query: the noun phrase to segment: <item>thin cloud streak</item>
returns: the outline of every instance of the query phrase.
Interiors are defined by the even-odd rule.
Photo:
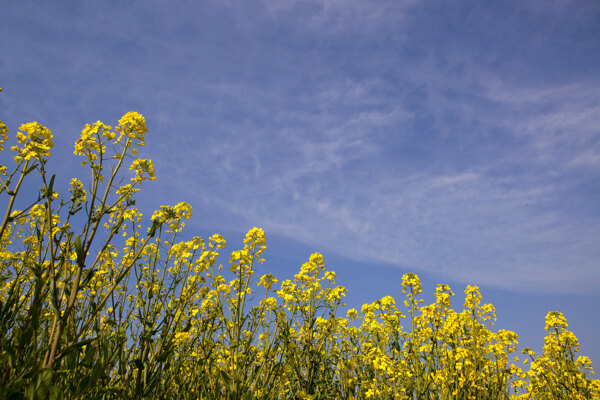
[[[502,149],[493,160],[478,160],[467,169],[448,175],[435,159],[427,170],[415,173],[404,173],[401,165],[389,165],[381,158],[382,144],[375,139],[389,134],[393,127],[414,122],[414,113],[398,106],[390,110],[372,88],[360,88],[360,96],[347,96],[348,81],[339,89],[313,94],[316,104],[313,110],[289,113],[277,108],[273,110],[274,124],[282,127],[281,132],[266,132],[248,123],[243,128],[244,136],[235,136],[235,142],[211,143],[211,151],[220,161],[220,180],[229,182],[200,204],[218,202],[233,215],[303,242],[324,247],[356,260],[386,262],[405,268],[440,273],[450,279],[518,290],[567,291],[592,290],[600,281],[595,260],[599,254],[595,245],[600,239],[595,215],[576,216],[565,204],[573,187],[593,179],[599,172],[587,163],[585,175],[574,178],[555,165],[580,166],[583,159],[596,157],[589,144],[597,144],[594,97],[581,100],[589,108],[572,105],[586,91],[545,87],[537,95],[534,87],[525,94],[507,87],[501,97],[498,87],[485,99],[504,111],[498,115],[492,106],[480,111],[475,118],[487,130],[501,129],[509,136],[525,139],[518,148]],[[450,103],[439,97],[430,107],[438,113],[477,109],[477,104],[469,101]],[[346,99],[345,105],[357,112],[346,121],[347,115],[330,111],[340,98]],[[248,90],[240,88],[235,98],[260,98]],[[203,178],[186,171],[183,186]],[[550,112],[540,112],[537,97],[552,105]],[[261,157],[262,153],[272,154],[283,150],[286,156],[277,162],[275,157]],[[253,180],[246,173],[249,159],[254,160]],[[289,121],[306,121],[293,128],[284,128]],[[444,86],[428,88],[431,93],[443,93]],[[567,136],[579,135],[580,141],[568,141]],[[278,147],[270,149],[269,142],[275,138]],[[234,187],[238,196],[228,196],[227,192]],[[568,104],[562,101],[569,93],[572,97]],[[399,99],[387,99],[397,104]]]
[[[301,149],[293,164],[289,158],[274,171],[262,165],[260,179],[248,182],[243,180],[232,182],[240,195],[226,200],[224,207],[233,213],[304,242],[329,248],[353,259],[392,263],[402,267],[433,272],[440,271],[449,278],[461,281],[476,281],[482,284],[525,290],[536,287],[542,290],[580,290],[584,283],[589,290],[598,282],[598,276],[588,258],[599,238],[597,231],[587,236],[590,227],[566,224],[561,210],[536,211],[536,206],[557,195],[559,188],[548,179],[533,183],[529,177],[494,179],[486,175],[493,166],[481,165],[480,171],[446,175],[423,173],[401,177],[390,177],[386,167],[370,161],[371,174],[357,179],[344,173],[344,165],[354,161],[377,156],[377,150],[366,147],[364,154],[348,150],[348,143],[337,141],[328,143],[296,143]],[[555,258],[536,254],[545,244],[559,247]],[[569,258],[582,274],[570,274]],[[564,243],[568,237],[587,237],[576,243]],[[216,198],[224,198],[226,193],[216,194]]]

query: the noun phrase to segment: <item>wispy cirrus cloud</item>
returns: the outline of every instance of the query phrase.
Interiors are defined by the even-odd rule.
[[[563,159],[553,151],[561,142],[539,146],[547,137],[535,137],[537,129],[553,136],[552,129],[559,130],[565,126],[550,126],[547,121],[557,121],[557,116],[524,113],[525,101],[514,101],[515,115],[509,128],[502,116],[489,111],[478,115],[479,123],[491,130],[503,130],[523,143],[511,148],[500,148],[496,157],[471,163],[467,168],[456,168],[458,152],[417,171],[403,171],[401,159],[392,164],[385,156],[385,135],[394,127],[413,124],[415,116],[404,108],[387,109],[382,103],[371,109],[377,85],[349,91],[362,94],[351,100],[346,82],[338,92],[329,87],[326,93],[314,96],[323,103],[313,111],[308,111],[299,118],[310,123],[275,133],[256,132],[248,125],[246,139],[232,147],[226,142],[212,150],[223,157],[225,190],[234,187],[238,197],[217,192],[212,194],[232,214],[298,240],[327,248],[354,259],[395,264],[401,267],[439,273],[450,279],[523,290],[570,290],[592,289],[599,279],[594,259],[598,234],[594,208],[581,215],[565,202],[578,200],[570,194],[578,184],[584,184],[591,176],[573,180],[564,168],[544,171],[551,164]],[[348,121],[336,114],[324,113],[330,101],[336,102],[341,98],[359,111]],[[581,119],[565,117],[570,106],[561,107],[560,102],[545,95],[563,121],[577,121]],[[275,112],[284,127],[293,116]],[[494,94],[487,97],[487,102],[510,102]],[[278,151],[286,155],[278,161],[271,153]],[[455,167],[454,174],[445,170],[445,163]],[[253,164],[252,175],[244,173]],[[533,100],[532,112],[540,105]],[[588,140],[593,140],[594,134],[588,131]],[[237,180],[232,171],[241,172]],[[521,112],[528,116],[516,118]]]
[[[0,61],[0,71],[7,79],[11,101],[3,103],[5,113],[21,122],[32,117],[54,125],[58,142],[70,143],[83,122],[113,119],[132,108],[147,114],[151,128],[147,153],[157,164],[159,177],[152,201],[189,200],[204,216],[198,224],[236,230],[245,225],[261,225],[267,230],[355,260],[392,264],[407,270],[428,271],[448,279],[519,290],[559,291],[592,290],[600,283],[598,270],[600,223],[597,182],[600,175],[599,107],[596,39],[594,18],[600,13],[592,2],[552,2],[549,7],[508,1],[490,5],[386,1],[370,2],[329,0],[306,2],[200,2],[178,7],[152,2],[112,5],[107,8],[92,4],[15,8],[0,37],[10,56]],[[34,18],[35,24],[28,28],[23,22]]]

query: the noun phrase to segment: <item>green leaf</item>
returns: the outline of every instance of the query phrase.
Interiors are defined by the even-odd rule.
[[[52,195],[53,191],[53,187],[55,178],[55,174],[53,174],[50,180],[50,182],[46,190],[45,195],[45,196],[50,198]]]
[[[76,236],[74,244],[76,254],[77,258],[77,263],[80,268],[84,268],[85,266],[84,265],[85,255],[83,251],[80,234]]]
[[[69,211],[69,215],[74,215],[78,212],[82,210],[82,206],[80,206],[76,208],[71,211]]]
[[[152,238],[155,236],[156,231],[160,225],[160,224],[158,220],[153,220],[153,222],[148,234],[149,237]]]
[[[100,344],[100,350],[97,358],[91,369],[91,373],[82,380],[78,386],[77,393],[74,397],[78,398],[85,394],[89,389],[95,385],[102,376],[106,374],[106,355],[108,351],[105,341]]]
[[[163,352],[156,358],[156,362],[159,363],[166,361],[169,356],[174,353],[174,349],[172,348],[166,348],[168,349]]]
[[[146,396],[150,395],[159,381],[160,375],[156,372],[152,377],[147,383],[146,385],[147,385],[144,391],[143,396]]]
[[[221,376],[225,382],[228,387],[231,383],[231,380],[228,375],[227,375],[225,371],[221,370]]]
[[[32,166],[25,171],[25,175],[29,174],[31,172],[35,169],[37,168],[37,164],[34,163]]]
[[[90,269],[87,274],[83,281],[82,280],[81,288],[85,288],[87,285],[91,280],[97,271],[97,269]]]
[[[25,398],[29,400],[47,399],[50,386],[53,374],[52,369],[48,368],[44,368],[34,377],[25,390]]]

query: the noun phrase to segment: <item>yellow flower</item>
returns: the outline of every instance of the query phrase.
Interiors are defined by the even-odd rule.
[[[546,325],[545,330],[548,331],[552,329],[567,329],[568,325],[565,318],[562,313],[556,311],[552,311],[547,314],[546,319]]]
[[[145,119],[142,115],[136,112],[127,112],[119,121],[119,127],[116,129],[130,138],[139,140],[140,145],[144,145],[145,136],[145,132],[148,132]]]
[[[152,180],[156,179],[154,168],[152,161],[148,159],[138,159],[133,161],[129,168],[131,170],[135,170],[135,176],[130,180],[135,183],[140,183],[147,179]]]
[[[278,282],[277,278],[273,276],[273,275],[269,273],[262,276],[261,277],[258,283],[259,286],[263,286],[265,289],[269,290],[272,286],[273,284],[277,284]]]
[[[72,196],[71,200],[76,203],[84,203],[86,200],[86,192],[81,181],[75,178],[72,178],[70,184],[71,188],[68,190],[71,192]]]
[[[53,137],[50,130],[37,122],[34,122],[21,125],[17,134],[17,140],[23,147],[13,146],[11,149],[18,152],[18,156],[15,156],[15,161],[19,162],[20,160],[39,159],[50,156],[50,150],[54,145],[52,141]]]
[[[4,142],[8,140],[8,138],[7,134],[9,131],[9,130],[5,124],[4,122],[0,121],[0,151],[4,151]]]

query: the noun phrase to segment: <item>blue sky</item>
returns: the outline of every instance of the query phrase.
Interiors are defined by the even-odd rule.
[[[543,334],[543,318],[548,310],[563,311],[597,370],[600,359],[600,320],[597,309],[600,304],[600,6],[597,1],[360,1],[354,0],[206,1],[34,2],[1,0],[0,55],[0,117],[14,133],[20,123],[35,120],[48,126],[55,136],[56,169],[69,176],[78,163],[68,155],[83,125],[99,119],[110,125],[130,109],[145,114],[150,130],[143,156],[156,162],[158,180],[149,185],[140,204],[148,215],[157,205],[188,201],[196,212],[188,232],[205,236],[218,232],[225,234],[234,249],[251,226],[263,226],[271,243],[266,268],[280,276],[291,275],[313,251],[320,251],[350,291],[348,302],[352,306],[390,294],[400,298],[399,279],[408,270],[420,274],[431,296],[436,283],[451,283],[459,307],[465,284],[477,284],[499,311],[499,327],[516,330],[525,346],[540,347]]]

